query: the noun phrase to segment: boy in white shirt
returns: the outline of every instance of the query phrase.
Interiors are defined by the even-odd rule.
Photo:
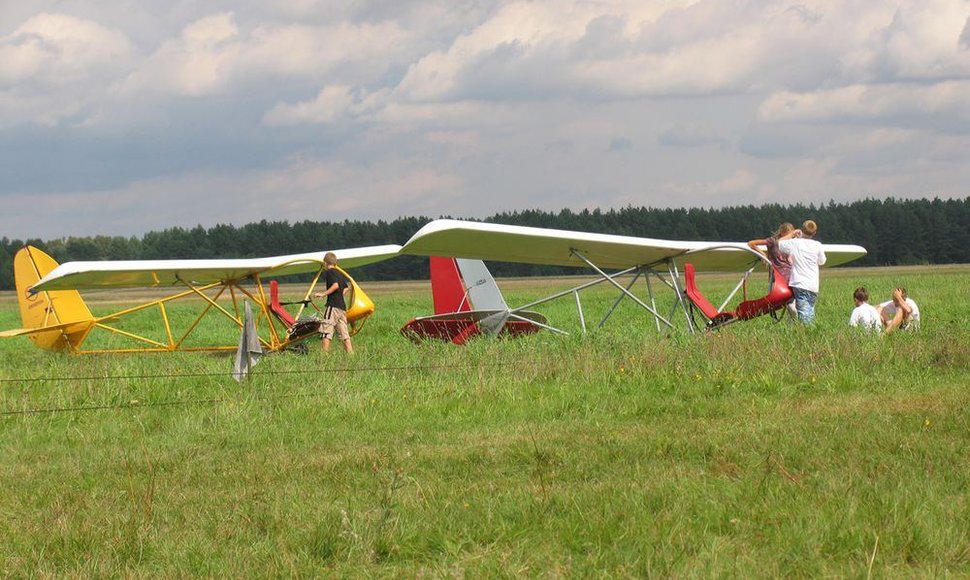
[[[892,300],[881,303],[876,309],[879,313],[887,334],[897,330],[918,330],[920,322],[920,311],[915,301],[908,297],[905,288],[898,287],[893,290]]]
[[[815,305],[819,289],[819,266],[824,265],[827,259],[821,244],[812,238],[817,232],[817,224],[811,220],[805,220],[801,230],[796,230],[778,242],[778,248],[781,253],[789,257],[792,265],[789,285],[794,295],[796,308],[799,320],[803,323],[809,324],[813,321],[815,313]]]
[[[865,287],[860,287],[855,290],[854,295],[855,307],[850,316],[849,325],[853,327],[861,327],[864,331],[877,333],[881,332],[883,324],[878,310],[868,303],[869,297],[868,293]]]

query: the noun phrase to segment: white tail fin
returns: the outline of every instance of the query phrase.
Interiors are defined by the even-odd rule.
[[[475,310],[508,310],[507,304],[494,279],[482,261],[457,258],[456,263],[463,279],[465,288]]]

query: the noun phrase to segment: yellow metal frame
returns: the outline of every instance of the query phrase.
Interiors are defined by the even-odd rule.
[[[2,337],[25,336],[43,349],[81,354],[192,351],[234,351],[237,344],[189,346],[185,343],[198,329],[203,319],[212,314],[225,317],[240,329],[244,325],[241,300],[245,297],[255,305],[255,326],[264,350],[276,352],[312,337],[305,335],[290,339],[287,325],[274,315],[260,274],[267,275],[293,264],[314,265],[316,271],[306,291],[296,319],[300,319],[326,267],[322,261],[297,259],[275,266],[272,270],[247,275],[236,279],[201,284],[178,278],[179,282],[185,289],[160,298],[122,309],[103,316],[94,316],[76,289],[32,292],[31,287],[46,274],[57,267],[57,263],[43,251],[27,246],[16,254],[14,266],[21,317],[25,327],[1,332]],[[347,314],[353,333],[360,329],[364,320],[374,312],[374,304],[347,273],[338,267],[350,282],[353,290],[348,306]],[[201,299],[202,307],[187,326],[175,332],[168,307],[168,303],[188,298]],[[152,326],[164,336],[152,338],[119,327],[119,322],[135,314],[156,308],[158,319]],[[123,338],[131,342],[132,346],[121,348],[83,348],[94,330]]]
[[[240,297],[247,297],[256,307],[256,326],[263,349],[270,351],[278,351],[306,339],[290,340],[286,339],[286,328],[271,312],[268,298],[261,278],[257,273],[244,279],[200,285],[196,285],[184,280],[179,280],[187,289],[180,292],[102,316],[93,318],[90,326],[76,346],[71,343],[70,351],[77,354],[131,353],[140,352],[204,352],[235,351],[238,345],[183,346],[184,342],[194,333],[203,319],[211,312],[225,316],[241,329],[243,324]],[[166,338],[163,342],[115,327],[111,324],[126,316],[158,306],[159,320]],[[169,302],[194,297],[202,298],[204,305],[186,330],[178,336],[173,330],[166,306]],[[124,337],[145,346],[125,348],[84,349],[83,344],[95,328]],[[325,267],[321,265],[305,292],[304,301],[311,296]],[[218,302],[228,291],[232,305],[228,309]],[[240,285],[249,280],[254,286],[250,289]],[[214,289],[218,289],[213,296],[205,293]],[[300,307],[301,315],[306,305]]]

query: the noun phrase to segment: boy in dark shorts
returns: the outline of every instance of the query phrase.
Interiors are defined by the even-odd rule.
[[[337,260],[334,252],[327,252],[324,257],[324,263],[326,267],[324,278],[325,291],[314,293],[314,297],[321,298],[326,297],[326,307],[324,313],[324,319],[320,326],[322,337],[322,347],[324,352],[329,351],[332,337],[336,334],[338,339],[343,341],[346,352],[353,353],[346,315],[346,305],[344,294],[349,287],[349,280],[336,268]]]

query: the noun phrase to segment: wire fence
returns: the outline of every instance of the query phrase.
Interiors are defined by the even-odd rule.
[[[133,401],[126,403],[82,405],[57,407],[0,410],[0,416],[17,416],[51,414],[90,411],[217,404],[237,400],[229,397],[209,397],[211,398],[177,399],[145,402]],[[487,367],[507,366],[514,363],[491,361],[487,363],[442,365],[412,365],[324,368],[316,368],[293,370],[264,370],[258,373],[260,376],[301,375],[327,373],[425,371],[460,370],[479,369]],[[207,372],[202,373],[133,374],[119,375],[97,375],[62,377],[47,376],[41,377],[0,378],[0,384],[9,383],[29,383],[53,381],[89,381],[138,380],[162,378],[211,377],[225,377],[231,373],[223,372]],[[256,400],[267,401],[300,398],[310,398],[323,395],[322,390],[310,393],[289,393],[256,397]]]

